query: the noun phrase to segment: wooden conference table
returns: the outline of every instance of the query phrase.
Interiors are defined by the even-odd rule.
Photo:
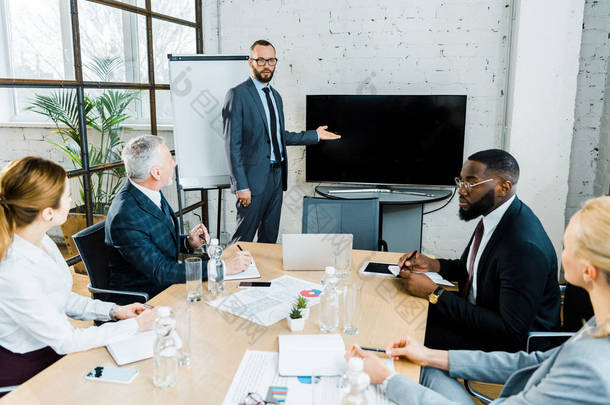
[[[178,312],[191,306],[191,367],[180,367],[176,386],[165,390],[155,388],[152,383],[153,361],[149,359],[124,366],[137,369],[141,372],[132,383],[126,385],[85,380],[84,375],[98,365],[116,365],[105,347],[68,355],[40,373],[0,400],[0,404],[95,404],[130,403],[147,404],[190,403],[221,404],[246,349],[278,351],[277,335],[290,333],[285,319],[267,328],[218,310],[203,302],[187,304],[185,286],[181,284],[172,286],[151,300],[150,304],[171,306]],[[390,341],[407,333],[421,343],[424,338],[428,305],[426,300],[409,296],[396,279],[358,275],[357,271],[365,260],[396,262],[400,253],[353,250],[351,279],[363,282],[362,302],[363,314],[360,333],[356,335],[342,335],[346,345],[357,343],[364,346],[383,347]],[[323,275],[321,271],[282,271],[282,246],[277,244],[240,243],[252,253],[264,281],[287,275],[318,283]],[[420,367],[403,359],[394,363],[396,370],[418,381]],[[319,304],[312,308],[303,333],[310,334],[321,333],[318,326]],[[237,281],[226,281],[224,295],[237,291]],[[224,254],[231,254],[237,247],[231,246]]]

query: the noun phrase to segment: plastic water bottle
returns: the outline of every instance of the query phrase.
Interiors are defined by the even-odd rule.
[[[208,291],[213,294],[218,294],[224,291],[224,284],[225,264],[224,260],[219,260],[223,250],[219,243],[219,239],[212,239],[208,248],[208,254],[210,258],[207,265],[208,273]]]
[[[175,337],[175,321],[171,315],[171,311],[169,307],[158,307],[158,317],[154,323],[154,330],[156,334],[156,338],[154,344],[154,362],[153,381],[154,385],[160,388],[165,388],[175,386],[178,370],[178,363],[180,354]]]
[[[333,332],[338,329],[339,319],[339,297],[337,289],[338,280],[336,276],[336,272],[334,267],[329,266],[325,268],[325,275],[323,281],[322,279],[323,290],[320,296],[320,314],[319,323],[321,331],[326,332]]]
[[[348,369],[344,377],[344,395],[341,404],[344,405],[365,405],[367,404],[365,392],[370,383],[370,377],[363,371],[364,367],[363,359],[356,357],[351,357],[348,363]]]

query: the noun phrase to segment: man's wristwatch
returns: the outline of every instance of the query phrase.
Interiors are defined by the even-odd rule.
[[[116,303],[114,306],[112,306],[109,312],[109,318],[113,321],[118,321],[118,319],[115,314],[115,310],[117,307]]]
[[[428,299],[429,303],[433,304],[437,304],[440,295],[446,290],[439,286],[434,291],[434,292],[428,295]]]

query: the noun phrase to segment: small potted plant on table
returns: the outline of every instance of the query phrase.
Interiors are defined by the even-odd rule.
[[[296,305],[297,308],[301,310],[301,313],[304,320],[308,319],[310,311],[308,307],[308,303],[306,298],[299,294],[297,298]]]
[[[291,311],[287,320],[289,328],[293,332],[303,331],[305,323],[305,319],[303,318],[301,310],[295,305],[291,309]]]

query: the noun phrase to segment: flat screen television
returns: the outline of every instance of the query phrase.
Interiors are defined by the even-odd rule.
[[[389,185],[454,185],[453,178],[459,175],[463,160],[464,138],[467,96],[463,95],[308,95],[306,99],[306,129],[315,129],[321,125],[328,125],[330,131],[335,131],[343,135],[339,141],[322,142],[306,147],[306,182],[330,182]]]

